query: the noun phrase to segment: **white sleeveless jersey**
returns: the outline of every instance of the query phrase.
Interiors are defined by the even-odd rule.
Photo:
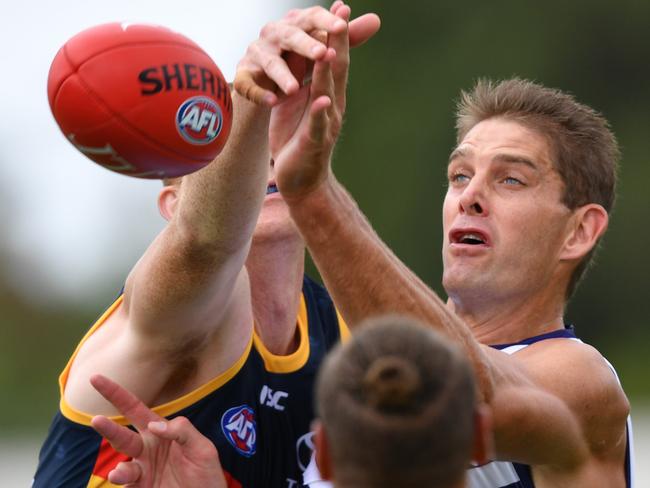
[[[534,488],[535,486],[532,478],[530,466],[511,462],[494,461],[487,464],[468,469],[468,488]],[[565,338],[581,342],[575,335],[572,327],[554,331],[527,339],[513,344],[497,345],[493,347],[507,354],[513,354],[532,344],[543,340],[555,338]],[[625,465],[626,488],[633,488],[633,458],[631,417],[627,419],[627,441]],[[613,367],[607,360],[603,358],[616,377],[618,382],[618,377]]]
[[[471,467],[467,473],[467,488],[535,488],[532,477],[530,466],[513,462],[501,461],[494,461],[484,465]],[[555,338],[565,338],[581,342],[574,334],[573,328],[566,328],[526,339],[517,343],[491,346],[507,354],[512,354],[532,344],[543,340]],[[631,420],[628,416],[627,425],[627,441],[625,465],[626,488],[634,488],[633,475],[634,470],[632,428]],[[323,481],[313,457],[304,474],[304,484],[310,488],[334,488],[329,482]],[[605,359],[613,374],[618,378],[612,365]]]

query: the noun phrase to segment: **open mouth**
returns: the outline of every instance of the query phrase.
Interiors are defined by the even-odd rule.
[[[267,195],[279,192],[276,184],[269,184],[267,187],[266,191],[266,195]]]
[[[482,233],[476,230],[468,231],[459,230],[459,231],[452,232],[450,241],[454,244],[461,244],[478,246],[479,245],[487,245],[487,237]]]

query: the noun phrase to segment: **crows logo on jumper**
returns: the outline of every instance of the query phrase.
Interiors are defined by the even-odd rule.
[[[179,108],[176,115],[176,126],[181,136],[188,142],[195,145],[206,145],[216,139],[221,131],[223,123],[223,119],[220,106],[213,99],[203,96],[199,96],[186,99]]]
[[[254,455],[256,451],[256,424],[254,411],[246,405],[231,408],[224,413],[221,420],[221,425],[224,435],[231,445],[241,454],[247,457]]]

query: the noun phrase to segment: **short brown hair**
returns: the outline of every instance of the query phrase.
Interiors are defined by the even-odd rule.
[[[366,321],[347,344],[338,347],[324,362],[317,383],[317,407],[329,444],[336,486],[362,488],[448,486],[462,479],[471,457],[476,399],[476,391],[472,371],[467,361],[459,351],[433,331],[410,320],[398,317],[388,317]]]
[[[564,187],[562,202],[571,210],[590,203],[601,204],[608,213],[612,210],[615,200],[616,176],[620,153],[616,139],[604,117],[593,109],[576,101],[573,96],[555,89],[547,88],[527,80],[515,78],[498,82],[479,80],[470,92],[462,92],[456,117],[457,142],[460,143],[473,126],[484,120],[497,117],[517,122],[545,137],[549,143],[554,166],[563,181]],[[593,254],[593,249],[576,267],[569,283],[566,296],[570,297],[589,264]]]

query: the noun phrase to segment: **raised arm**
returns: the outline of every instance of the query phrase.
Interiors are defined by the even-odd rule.
[[[346,37],[331,35],[330,44],[337,51],[337,59],[332,63],[333,85],[330,95],[333,106],[340,109],[326,118],[314,115],[311,126],[320,128],[298,152],[276,159],[276,175],[279,188],[334,301],[346,320],[352,327],[364,318],[391,313],[408,315],[430,324],[462,347],[473,364],[483,400],[492,407],[494,414],[494,431],[498,458],[548,466],[564,471],[592,470],[579,478],[594,480],[603,475],[602,464],[594,469],[594,460],[599,456],[622,463],[620,445],[625,436],[624,420],[627,413],[627,402],[611,372],[596,352],[566,341],[532,347],[525,353],[512,357],[480,344],[465,323],[446,307],[445,303],[396,257],[377,235],[350,195],[336,179],[331,170],[330,159],[345,105],[345,81],[347,77]],[[591,376],[598,387],[584,388],[584,379]],[[546,369],[546,360],[554,362],[558,367]],[[596,415],[594,405],[599,405],[599,414],[605,414],[606,418]],[[571,374],[562,374],[562,368],[572,368]],[[571,353],[567,356],[567,348],[580,349]]]
[[[229,139],[222,153],[207,167],[164,188],[159,199],[159,207],[169,223],[148,248],[130,273],[126,282],[123,301],[104,322],[101,328],[84,342],[71,366],[64,397],[74,408],[91,413],[112,413],[115,409],[89,386],[88,379],[93,372],[107,374],[128,388],[149,404],[173,399],[228,368],[241,356],[251,338],[253,323],[248,279],[244,266],[269,176],[270,158],[268,143],[269,120],[272,103],[252,102],[234,92],[233,97],[233,125]],[[326,46],[301,31],[306,28],[327,32],[345,29],[345,22],[321,8],[326,15],[318,15],[308,23],[300,18],[288,18],[281,25],[265,28],[239,64],[255,71],[256,79],[269,86],[277,66],[284,63],[282,52],[292,50],[315,61],[329,55]],[[281,26],[285,32],[302,32],[303,36],[278,36]],[[305,52],[304,39],[309,38],[310,48]]]
[[[290,207],[291,215],[298,226],[329,291],[347,323],[352,327],[364,318],[389,313],[409,315],[430,324],[462,347],[472,362],[483,399],[493,410],[497,458],[558,467],[568,470],[585,465],[597,450],[601,454],[611,447],[619,452],[625,437],[625,420],[628,410],[627,402],[611,372],[595,351],[583,351],[584,344],[553,344],[554,351],[541,351],[538,347],[526,352],[527,358],[512,357],[477,343],[467,325],[447,308],[440,298],[397,258],[376,234],[349,194],[327,168],[323,181],[306,193],[294,192],[283,194]],[[296,173],[284,175],[276,162],[279,190],[291,188],[291,182],[302,180]],[[586,388],[584,378],[590,378],[599,386]],[[550,370],[545,360],[550,360],[553,366]],[[544,356],[545,362],[539,361],[536,356]]]
[[[264,193],[268,169],[268,149],[267,138],[269,111],[233,94],[234,113],[233,130],[223,152],[215,161],[199,172],[186,176],[176,185],[163,189],[160,206],[170,222],[147,250],[128,277],[125,289],[124,307],[130,326],[150,340],[178,341],[181,337],[189,338],[205,334],[217,323],[231,295],[235,280],[241,272]]]
[[[234,127],[223,153],[208,167],[183,179],[177,192],[161,205],[169,207],[170,223],[138,264],[127,282],[125,293],[125,305],[133,325],[159,338],[163,330],[176,342],[180,337],[197,336],[213,333],[214,325],[227,310],[238,277],[243,282],[242,271],[268,181],[270,156],[268,142],[270,107],[278,101],[267,95],[251,102],[234,92]],[[336,32],[346,29],[344,21],[322,8],[313,8],[301,14],[289,15],[279,22],[271,23],[263,28],[259,39],[251,44],[238,66],[238,80],[241,73],[247,73],[264,86],[271,86],[282,72],[284,51],[288,51],[315,61],[332,55],[323,43],[306,35],[309,31]],[[294,79],[294,84],[282,83],[280,91],[292,95],[298,88]],[[237,322],[229,319],[224,326]]]

